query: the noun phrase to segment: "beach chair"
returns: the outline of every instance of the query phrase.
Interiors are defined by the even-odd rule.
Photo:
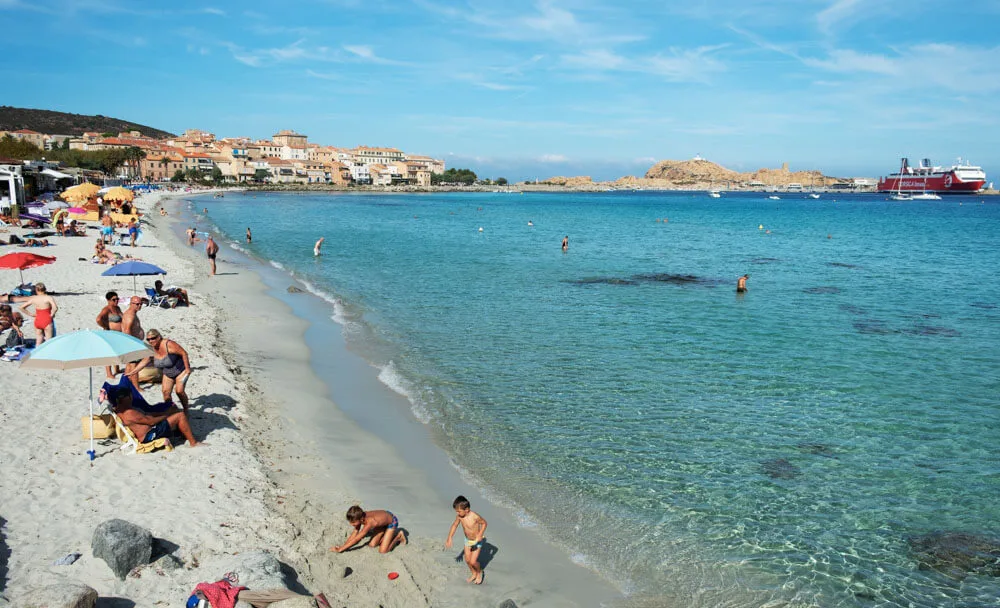
[[[116,384],[104,383],[101,391],[107,395],[107,409],[114,421],[116,436],[122,443],[120,449],[124,454],[133,453],[139,454],[149,453],[162,448],[168,451],[173,451],[173,446],[169,437],[162,437],[150,442],[142,443],[114,411],[112,403],[118,391],[127,390],[132,393],[133,407],[146,411],[154,411],[154,407],[150,406],[139,391],[133,385],[123,374]]]
[[[169,298],[168,294],[158,295],[154,288],[145,287],[144,289],[148,299],[148,306],[161,308],[166,307],[170,307]]]
[[[152,452],[162,448],[168,451],[173,451],[173,446],[170,439],[166,437],[162,437],[150,442],[142,443],[119,417],[115,412],[111,411],[111,414],[115,423],[115,429],[117,438],[122,442],[120,449],[124,454],[133,453],[139,454]]]

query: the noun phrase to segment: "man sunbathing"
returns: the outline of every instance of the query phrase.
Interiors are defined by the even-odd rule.
[[[190,306],[190,304],[187,291],[179,287],[173,286],[166,288],[165,289],[162,280],[156,280],[154,283],[154,289],[157,295],[166,295],[170,299],[174,300],[172,307],[176,307],[178,303],[182,304],[185,306]]]
[[[142,443],[150,442],[162,437],[169,437],[175,430],[180,431],[191,447],[201,445],[193,436],[187,416],[184,412],[171,405],[162,415],[149,415],[133,407],[131,391],[119,391],[115,398],[115,411],[125,424]]]

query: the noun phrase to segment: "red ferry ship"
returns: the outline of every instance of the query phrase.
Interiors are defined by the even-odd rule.
[[[967,162],[963,164],[960,158],[957,164],[947,168],[932,165],[929,159],[923,159],[917,168],[910,166],[907,158],[902,158],[901,171],[879,179],[878,191],[888,193],[920,193],[924,192],[942,194],[971,194],[982,190],[986,182],[986,175],[981,167],[972,165]]]

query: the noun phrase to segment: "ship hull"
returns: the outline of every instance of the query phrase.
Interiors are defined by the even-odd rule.
[[[931,192],[939,194],[967,194],[979,192],[985,185],[986,179],[963,180],[952,171],[944,173],[938,173],[926,176],[910,175],[902,175],[902,184],[898,174],[888,176],[879,180],[878,191],[885,193],[912,193]]]

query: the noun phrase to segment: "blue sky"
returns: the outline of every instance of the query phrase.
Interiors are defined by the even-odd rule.
[[[897,167],[899,156],[930,157],[940,165],[965,156],[1000,178],[1000,35],[1000,1],[953,3],[919,0],[510,0],[502,2],[430,0],[287,0],[283,2],[143,2],[128,0],[0,0],[2,104],[118,117],[172,131],[198,127],[225,136],[265,137],[289,127],[322,144],[391,146],[447,159],[450,166],[471,167],[481,175],[514,179],[583,174],[603,179],[642,173],[656,160],[704,157],[739,171],[789,162],[792,169],[819,169],[832,176],[882,175]]]

